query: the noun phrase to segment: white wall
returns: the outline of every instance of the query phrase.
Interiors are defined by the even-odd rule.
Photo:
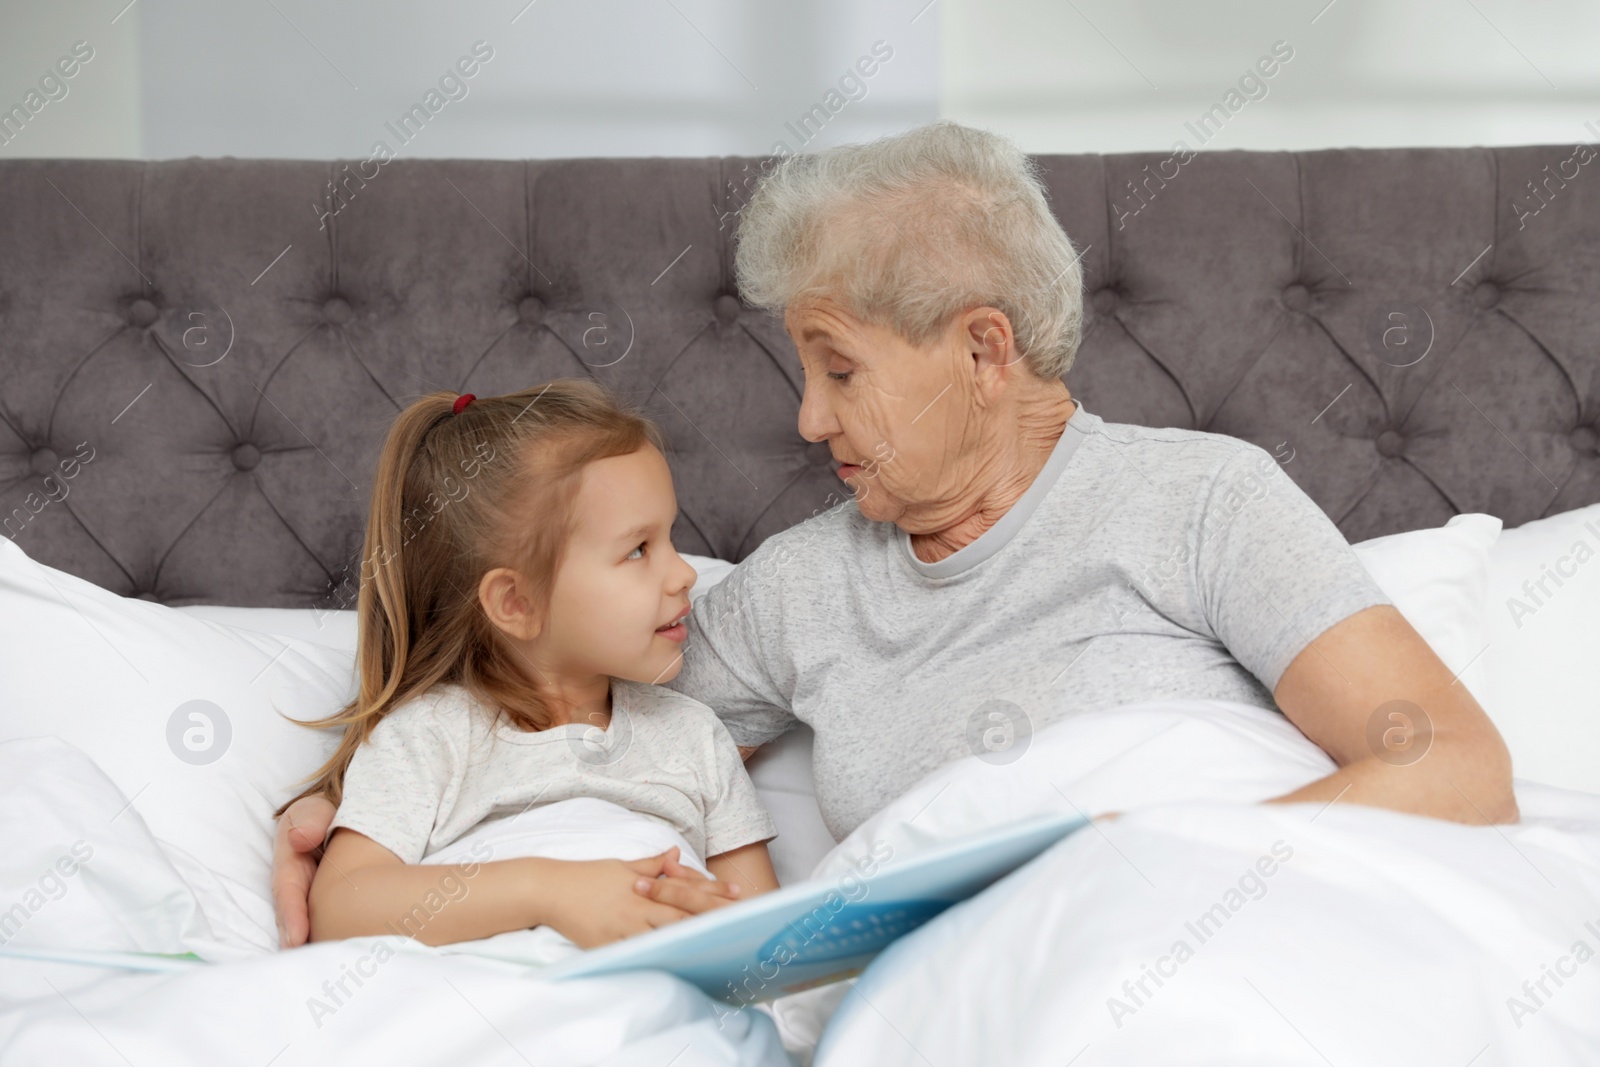
[[[1351,146],[1554,144],[1600,141],[1600,5],[1588,0],[1333,0],[1073,0],[943,0],[943,115],[1006,133],[1031,152],[1168,150],[1179,139],[1196,149],[1202,141],[1184,126],[1220,102],[1277,40],[1294,53],[1256,93],[1206,132],[1205,149],[1304,149]]]
[[[499,158],[601,156],[768,154],[779,139],[796,151],[801,141],[784,127],[819,104],[826,107],[813,146],[881,135],[937,118],[938,20],[933,12],[913,22],[901,3],[826,0],[759,4],[748,0],[365,0],[140,0],[118,25],[138,25],[136,48],[124,43],[120,54],[138,61],[119,82],[105,84],[93,104],[107,113],[134,104],[140,123],[123,120],[116,132],[84,124],[62,132],[79,150],[68,153],[60,136],[34,152],[19,142],[9,154],[79,154],[171,158],[191,155],[300,158],[367,157],[379,139],[399,156]],[[40,44],[7,42],[5,56],[19,52],[26,72],[52,58],[55,38],[78,36],[104,5],[72,1],[34,16]],[[427,95],[478,40],[493,57],[473,74],[434,98],[437,110],[408,144],[387,128]],[[874,74],[827,95],[880,40]],[[0,11],[33,6],[37,0],[0,0]]]
[[[0,125],[0,157],[85,157],[139,158],[141,150],[138,38],[139,5],[122,11],[125,0],[104,3],[70,0],[39,2],[0,0],[0,113],[23,106],[29,117]],[[61,77],[55,66],[81,40],[80,54],[93,56],[69,78]]]
[[[769,154],[778,140],[793,151],[801,142],[787,126],[819,104],[838,106],[812,145],[870,138],[944,115],[999,130],[1034,152],[1169,150],[1177,139],[1202,147],[1185,125],[1220,103],[1228,117],[1204,148],[1308,148],[1349,145],[1569,143],[1600,140],[1600,7],[1586,0],[1247,0],[533,0],[135,0],[0,0],[0,108],[22,102],[43,72],[78,39],[94,47],[95,58],[0,151],[0,156],[353,158],[369,156],[378,139],[402,156],[518,157]],[[481,39],[494,55],[465,85],[466,97],[445,102],[409,144],[387,130]],[[1277,40],[1295,53],[1264,84],[1265,96],[1227,112],[1225,95]],[[826,95],[878,40],[894,53],[850,100]]]

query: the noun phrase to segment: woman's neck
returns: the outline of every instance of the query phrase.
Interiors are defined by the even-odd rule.
[[[952,511],[960,517],[936,530],[909,534],[911,546],[916,558],[928,564],[948,557],[976,540],[989,529],[1024,495],[1043,469],[1077,407],[1065,385],[1046,382],[1039,391],[1022,398],[986,450],[977,459],[965,483],[972,487],[969,499],[958,501]]]

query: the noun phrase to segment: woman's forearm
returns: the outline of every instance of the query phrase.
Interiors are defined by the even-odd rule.
[[[1269,803],[1333,802],[1362,804],[1475,825],[1517,822],[1519,814],[1512,787],[1509,755],[1497,738],[1443,736],[1435,736],[1427,752],[1415,762],[1398,765],[1373,755],[1351,762],[1337,771],[1283,796],[1272,798]]]
[[[363,866],[340,872],[325,858],[310,891],[311,941],[390,934],[412,937],[431,946],[470,940],[550,922],[548,887],[553,883],[552,860],[531,858],[458,865],[427,865],[391,864]]]

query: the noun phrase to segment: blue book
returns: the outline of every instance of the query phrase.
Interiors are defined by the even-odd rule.
[[[713,997],[741,1005],[768,1000],[858,975],[884,948],[953,905],[971,897],[1088,822],[1077,813],[1030,819],[936,847],[886,867],[879,863],[890,855],[863,862],[862,870],[801,882],[579,954],[551,965],[543,974],[553,980],[614,974],[642,969],[663,970],[684,979]]]

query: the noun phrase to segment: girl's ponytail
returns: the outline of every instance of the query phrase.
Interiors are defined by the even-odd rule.
[[[545,729],[550,718],[539,689],[528,676],[532,667],[481,610],[477,593],[482,574],[501,565],[520,571],[543,610],[571,528],[571,506],[583,467],[595,460],[663,444],[656,427],[641,415],[622,406],[595,382],[561,378],[543,386],[501,396],[477,398],[456,412],[456,394],[440,392],[422,397],[402,411],[390,428],[377,461],[358,579],[357,698],[334,715],[302,725],[346,728],[338,748],[295,799],[318,793],[339,804],[344,773],[355,752],[386,713],[441,682],[459,682],[521,729]]]

